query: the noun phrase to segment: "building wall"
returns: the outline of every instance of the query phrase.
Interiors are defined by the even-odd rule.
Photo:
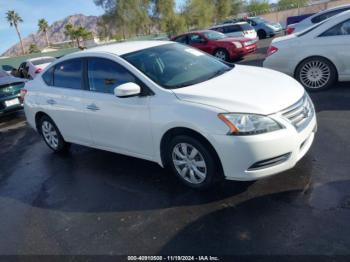
[[[267,20],[275,22],[279,22],[285,26],[287,17],[294,16],[311,13],[316,13],[329,8],[334,7],[341,5],[350,4],[350,0],[336,0],[328,2],[324,3],[316,4],[310,6],[299,8],[292,9],[281,11],[260,15],[260,16],[265,18]]]

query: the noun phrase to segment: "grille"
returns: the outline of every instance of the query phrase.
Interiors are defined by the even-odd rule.
[[[299,101],[290,107],[289,107],[283,111],[282,112],[282,116],[288,120],[292,125],[294,125],[297,130],[300,131],[310,122],[314,114],[314,109],[312,104],[310,100],[307,95],[304,95]]]

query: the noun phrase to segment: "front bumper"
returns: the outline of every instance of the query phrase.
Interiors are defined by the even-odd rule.
[[[315,113],[306,127],[301,131],[297,131],[295,127],[287,121],[280,121],[286,128],[273,132],[265,134],[248,136],[239,136],[217,135],[213,136],[214,142],[214,146],[218,154],[221,161],[226,179],[233,180],[247,181],[261,179],[284,171],[293,168],[300,159],[307,153],[313,142],[317,127],[316,117]],[[271,163],[262,166],[258,163]],[[275,159],[280,160],[275,162],[270,159]]]
[[[232,53],[231,51],[230,57],[231,59],[235,59],[243,57],[247,55],[255,53],[257,49],[257,45],[256,44],[252,44],[252,45],[241,47],[243,48],[235,49]]]

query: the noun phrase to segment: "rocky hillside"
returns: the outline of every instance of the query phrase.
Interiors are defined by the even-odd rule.
[[[69,23],[73,24],[75,26],[81,26],[92,32],[95,36],[97,33],[97,26],[98,16],[87,16],[80,14],[76,14],[78,15],[73,15],[66,18],[62,20],[56,22],[51,25],[48,31],[48,36],[51,43],[63,42],[70,39],[64,34],[64,26]],[[31,34],[27,37],[23,39],[23,43],[27,51],[30,44],[34,43],[41,49],[46,47],[46,42],[44,33],[37,33],[35,34]],[[6,56],[10,56],[21,55],[21,48],[19,42],[13,46],[1,55]]]

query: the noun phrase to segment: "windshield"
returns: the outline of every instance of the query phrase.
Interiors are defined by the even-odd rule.
[[[206,31],[201,33],[208,39],[211,40],[216,40],[223,39],[227,37],[225,34],[219,32],[213,31]]]
[[[141,71],[155,82],[164,88],[171,89],[179,88],[200,83],[220,75],[230,70],[233,66],[231,67],[223,62],[196,49],[183,45],[175,43],[173,44],[168,44],[150,48],[123,55],[122,57]]]
[[[37,65],[50,63],[56,60],[55,58],[42,58],[44,59],[33,60],[30,62],[34,65]]]
[[[256,18],[251,18],[251,20],[258,24],[261,23],[266,23],[269,21],[263,20],[265,19],[258,17],[254,17]]]

